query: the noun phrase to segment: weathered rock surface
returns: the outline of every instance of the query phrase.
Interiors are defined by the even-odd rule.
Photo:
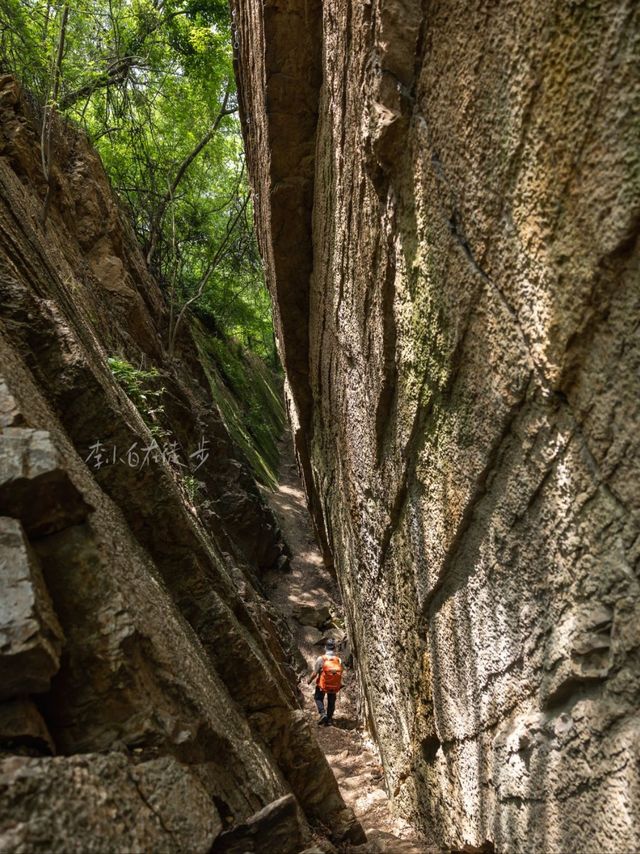
[[[91,510],[63,468],[58,454],[47,431],[15,427],[5,427],[0,435],[0,514],[19,518],[28,535],[34,537],[49,534],[84,520]]]
[[[38,559],[29,545],[21,525],[16,519],[0,517],[0,701],[24,694],[48,691],[51,678],[59,668],[63,634],[44,583]]]
[[[632,1],[565,4],[508,0],[500,3],[308,0],[236,0],[237,63],[260,242],[274,299],[296,443],[317,527],[330,546],[341,586],[370,721],[397,808],[443,844],[510,851],[636,851],[640,846],[637,710],[640,699],[639,629],[640,485],[639,257],[640,189],[639,79],[640,7]]]
[[[51,754],[55,752],[53,742],[43,719],[34,702],[26,698],[22,697],[0,703],[0,752],[4,753]]]
[[[309,833],[300,819],[296,802],[292,795],[287,795],[268,805],[239,826],[222,834],[216,841],[212,854],[271,854],[276,851],[280,854],[298,854],[309,838]]]
[[[214,804],[201,784],[188,770],[169,757],[135,764],[119,753],[52,758],[7,757],[0,760],[0,843],[2,851],[57,852],[61,854],[92,852],[146,852],[151,851],[208,852],[222,825]]]
[[[0,578],[22,592],[19,603],[2,596],[0,610],[7,640],[0,652],[3,696],[39,694],[36,703],[56,755],[54,759],[6,760],[0,808],[0,850],[207,851],[219,831],[232,828],[277,799],[292,793],[309,824],[321,824],[337,839],[352,832],[337,784],[309,727],[298,719],[299,699],[290,632],[262,595],[259,577],[287,552],[280,531],[253,478],[265,449],[250,448],[238,414],[243,402],[224,390],[202,326],[185,324],[173,361],[165,357],[167,321],[162,295],[113,199],[100,162],[76,131],[56,125],[53,134],[53,189],[46,230],[39,223],[44,192],[36,126],[14,80],[4,77],[0,81],[0,442],[7,454],[0,500],[12,539],[1,544],[12,568]],[[109,357],[155,369],[158,385],[167,389],[153,414],[138,408],[110,368]],[[180,467],[155,446],[151,429],[163,431],[186,468],[203,438],[208,453],[197,473],[196,499]],[[38,657],[54,633],[35,579],[37,566],[66,642],[42,663]],[[26,731],[2,741],[2,749],[18,754],[47,749]],[[279,405],[264,371],[256,379],[276,410]],[[25,647],[20,673],[13,667],[10,652]],[[275,429],[283,414],[269,414]]]
[[[321,630],[331,619],[331,613],[329,607],[325,605],[319,606],[313,606],[301,604],[293,607],[293,615],[296,620],[304,626],[310,626]]]
[[[15,400],[10,393],[5,381],[0,377],[0,428],[20,426],[24,423],[21,415],[18,410]]]

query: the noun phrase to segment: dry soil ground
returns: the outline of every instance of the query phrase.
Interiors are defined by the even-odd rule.
[[[337,700],[334,727],[317,727],[318,716],[313,700],[313,685],[308,685],[305,678],[301,684],[305,699],[305,707],[318,732],[318,740],[339,783],[344,799],[354,810],[370,840],[365,846],[351,847],[349,851],[376,854],[381,851],[390,854],[424,854],[430,850],[409,824],[391,813],[381,765],[357,711],[357,686],[354,675],[347,672],[344,687]],[[314,661],[323,651],[323,643],[318,644],[321,633],[299,623],[292,615],[297,605],[326,606],[341,620],[342,612],[338,587],[331,574],[325,567],[315,539],[289,437],[282,442],[278,490],[266,495],[280,522],[285,538],[293,553],[290,573],[272,573],[266,580],[270,599],[287,619],[310,670]],[[338,638],[343,633],[333,630],[328,633]]]

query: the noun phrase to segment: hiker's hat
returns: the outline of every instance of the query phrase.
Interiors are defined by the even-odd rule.
[[[329,650],[335,650],[336,645],[334,640],[330,637],[326,642],[326,648]]]

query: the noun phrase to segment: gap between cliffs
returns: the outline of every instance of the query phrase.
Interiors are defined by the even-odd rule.
[[[364,728],[359,709],[358,686],[351,660],[351,651],[345,631],[341,597],[336,581],[325,564],[315,536],[294,454],[291,435],[287,433],[280,442],[281,453],[277,487],[273,492],[264,488],[264,494],[279,522],[285,539],[292,552],[289,572],[272,570],[264,578],[267,596],[288,623],[300,653],[298,664],[305,672],[299,683],[305,699],[305,711],[311,725],[316,728],[319,743],[336,778],[345,802],[353,809],[367,835],[368,842],[359,846],[349,845],[340,850],[365,854],[423,854],[439,850],[429,847],[406,821],[392,814],[384,784],[384,773],[376,748]],[[313,686],[306,683],[316,657],[323,653],[325,639],[331,636],[343,644],[341,655],[346,666],[344,687],[337,700],[334,726],[325,728],[317,725],[318,716],[313,699]],[[322,611],[326,607],[332,616],[329,627],[322,623]],[[323,630],[311,624],[319,623]]]

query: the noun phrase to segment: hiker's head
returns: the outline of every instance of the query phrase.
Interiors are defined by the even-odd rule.
[[[326,653],[329,654],[335,654],[336,650],[336,646],[335,641],[331,638],[329,638],[326,642]]]

